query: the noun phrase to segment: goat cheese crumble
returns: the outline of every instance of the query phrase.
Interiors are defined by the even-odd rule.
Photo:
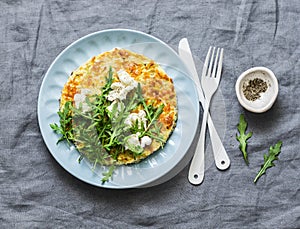
[[[88,89],[83,89],[85,88],[81,89],[80,93],[76,93],[74,96],[74,100],[75,106],[78,110],[81,105],[82,107],[82,111],[85,112],[89,111],[90,109],[90,108],[86,102],[85,100],[87,96],[88,95],[92,92]]]
[[[133,126],[136,123],[138,123],[138,128],[144,127],[145,130],[147,126],[147,121],[146,114],[144,110],[140,110],[139,113],[133,113],[129,114],[127,118],[125,119],[124,123],[129,127]]]
[[[130,150],[136,152],[142,152],[144,148],[152,143],[152,139],[150,137],[146,136],[145,136],[140,139],[139,138],[140,133],[138,132],[138,133],[130,135],[125,138],[125,150],[129,149]]]
[[[112,83],[111,87],[112,91],[110,91],[107,97],[107,98],[109,101],[120,100],[120,101],[125,100],[128,93],[132,90],[138,86],[138,84],[127,72],[123,70],[120,70],[117,72],[120,82],[116,82]]]
[[[125,106],[123,102],[115,100],[115,101],[112,102],[111,105],[110,105],[106,108],[108,112],[108,114],[110,118],[117,118],[119,114],[122,111],[122,109],[123,111]],[[114,112],[114,116],[112,117],[112,115]]]

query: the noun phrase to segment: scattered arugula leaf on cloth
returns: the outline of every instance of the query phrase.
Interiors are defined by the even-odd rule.
[[[254,183],[256,183],[259,178],[264,174],[265,174],[267,169],[272,167],[276,165],[273,162],[278,159],[278,155],[280,154],[281,150],[282,141],[278,141],[278,142],[275,146],[271,146],[269,150],[269,155],[265,154],[264,155],[264,164],[262,165],[260,170],[254,180]]]
[[[239,147],[241,151],[243,154],[244,159],[247,165],[249,164],[247,150],[246,152],[247,146],[247,140],[252,137],[252,132],[248,132],[250,133],[246,134],[247,125],[248,125],[245,119],[243,114],[240,115],[239,124],[237,126],[238,130],[240,135],[236,135],[236,138],[240,143]]]

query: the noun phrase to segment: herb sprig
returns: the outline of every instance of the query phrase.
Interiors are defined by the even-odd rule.
[[[62,110],[63,111],[58,111],[57,114],[59,115],[60,121],[60,126],[55,123],[51,124],[50,125],[50,126],[57,134],[61,134],[62,136],[58,139],[57,144],[62,141],[65,140],[70,144],[74,139],[72,123],[72,103],[71,101],[67,101],[64,106]]]
[[[101,178],[102,184],[103,184],[108,181],[110,181],[108,180],[112,177],[115,170],[115,166],[113,165],[109,167],[108,171],[102,173],[103,177],[102,180]]]
[[[153,104],[149,104],[147,105],[145,100],[143,96],[142,95],[142,90],[140,85],[139,83],[137,90],[140,102],[143,106],[144,109],[146,113],[147,118],[149,123],[146,129],[145,129],[141,132],[140,137],[142,137],[146,135],[160,142],[161,142],[161,144],[165,142],[165,140],[160,136],[160,132],[161,126],[158,126],[158,123],[156,122],[160,115],[163,111],[164,107],[164,104],[163,103],[158,106],[159,107],[154,107]],[[151,129],[149,128],[154,127]]]
[[[254,183],[256,183],[259,178],[264,174],[265,174],[267,169],[272,167],[276,165],[273,162],[278,159],[278,155],[280,154],[281,150],[282,141],[278,141],[276,145],[275,143],[275,146],[271,146],[269,149],[269,154],[264,154],[264,163],[265,164],[261,165],[261,169],[259,171],[254,180]]]
[[[247,125],[248,125],[245,119],[243,114],[241,114],[240,117],[239,122],[237,126],[238,130],[240,135],[236,135],[236,138],[240,143],[239,147],[241,151],[243,154],[244,160],[247,165],[249,164],[247,150],[247,140],[252,137],[252,132],[248,132],[250,133],[246,134]]]

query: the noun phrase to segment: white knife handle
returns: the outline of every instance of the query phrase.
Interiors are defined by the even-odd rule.
[[[208,124],[210,136],[212,144],[213,151],[216,167],[221,170],[223,170],[227,169],[230,165],[230,160],[223,145],[217,132],[211,118],[210,114],[208,114]]]
[[[197,185],[201,184],[204,178],[204,173],[205,161],[204,157],[205,145],[205,138],[207,119],[208,113],[208,109],[204,109],[204,112],[202,122],[200,135],[192,161],[190,165],[188,177],[189,182],[192,184]]]

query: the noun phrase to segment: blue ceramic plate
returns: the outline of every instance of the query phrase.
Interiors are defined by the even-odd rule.
[[[197,94],[193,82],[189,76],[189,72],[176,53],[166,44],[153,36],[137,31],[122,29],[114,29],[93,33],[82,38],[73,43],[62,52],[54,61],[49,68],[45,76],[41,85],[38,101],[38,120],[43,138],[50,152],[59,164],[66,170],[79,179],[90,184],[101,187],[118,189],[144,187],[154,184],[159,182],[162,177],[166,177],[170,178],[175,175],[174,170],[187,153],[196,132],[199,118],[199,106]],[[178,119],[176,127],[165,146],[146,159],[137,164],[126,166],[120,166],[116,169],[111,181],[102,184],[101,180],[102,176],[102,172],[108,169],[102,165],[92,171],[89,162],[85,159],[78,163],[79,152],[73,147],[64,142],[56,144],[59,137],[48,125],[52,123],[59,123],[59,118],[57,114],[62,89],[72,71],[92,57],[116,47],[124,48],[142,54],[158,62],[166,72],[173,80],[177,94],[178,108]],[[172,176],[167,174],[173,170]]]

